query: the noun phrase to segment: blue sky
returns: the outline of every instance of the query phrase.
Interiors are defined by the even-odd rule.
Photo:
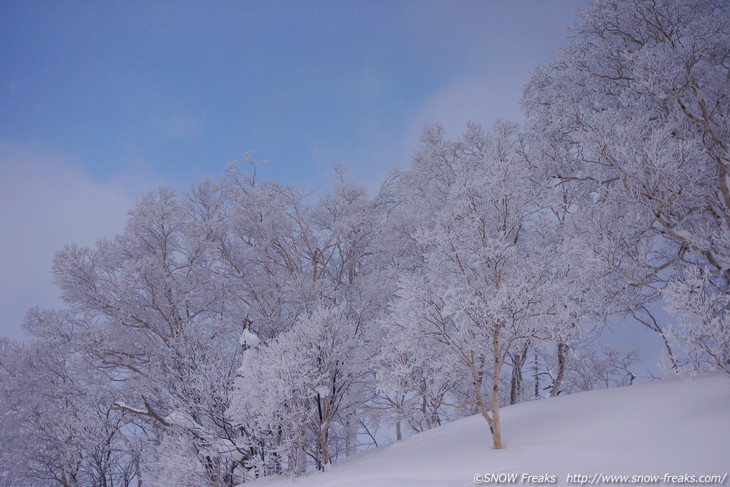
[[[379,177],[395,164],[407,164],[421,125],[442,119],[461,128],[468,117],[490,122],[496,117],[519,117],[518,92],[533,67],[550,59],[562,43],[578,2],[432,2],[419,0],[414,2],[385,1],[93,2],[3,2],[0,20],[0,59],[2,66],[0,136],[4,142],[37,147],[78,161],[91,177],[104,181],[138,169],[171,184],[190,183],[207,174],[217,175],[226,163],[253,149],[257,158],[270,160],[272,176],[317,187],[333,165],[344,162],[355,172],[362,166],[378,166]],[[449,114],[448,104],[458,105]]]
[[[334,179],[333,166],[344,163],[349,176],[375,190],[393,165],[408,165],[424,123],[442,122],[450,135],[458,135],[468,119],[491,125],[496,118],[520,119],[520,89],[536,66],[549,61],[566,42],[567,27],[575,22],[574,12],[584,1],[240,1],[233,2],[143,1],[36,1],[4,0],[0,5],[0,239],[0,335],[20,336],[20,322],[27,307],[59,305],[50,270],[53,254],[67,243],[93,244],[96,239],[119,232],[136,195],[164,183],[183,189],[206,175],[218,176],[228,163],[248,151],[270,162],[262,175],[323,192]]]

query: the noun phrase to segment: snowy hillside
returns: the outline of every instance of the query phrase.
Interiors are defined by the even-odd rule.
[[[583,481],[590,484],[596,475],[599,483],[626,483],[663,484],[680,483],[683,479],[664,477],[666,475],[720,475],[722,480],[708,485],[720,485],[730,470],[730,384],[722,375],[706,375],[690,379],[673,378],[624,388],[595,391],[516,405],[503,410],[503,429],[506,448],[500,451],[491,450],[488,428],[481,416],[472,416],[393,444],[343,460],[326,473],[317,473],[295,480],[296,485],[324,487],[380,487],[467,486],[485,483],[479,475],[518,474],[515,484],[539,483],[539,479],[522,479],[523,474],[555,478],[554,484],[566,484],[570,473],[590,476]],[[263,479],[254,485],[268,487],[292,485],[290,479]],[[609,481],[604,475],[659,476],[659,478],[630,479],[626,482]],[[581,483],[574,476],[571,483]]]

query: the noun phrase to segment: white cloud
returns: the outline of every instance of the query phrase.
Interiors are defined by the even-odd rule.
[[[457,78],[440,90],[435,93],[425,102],[423,107],[413,118],[407,133],[408,139],[417,140],[424,125],[438,122],[442,124],[448,137],[457,137],[463,133],[469,120],[483,124],[485,129],[489,130],[497,119],[517,121],[521,120],[520,101],[522,85],[527,82],[528,73],[524,73],[524,77],[512,74],[508,76],[492,75],[485,73],[477,76]]]
[[[0,142],[0,238],[0,334],[17,338],[22,336],[20,325],[27,309],[32,306],[53,307],[61,305],[56,288],[52,283],[51,266],[55,253],[69,243],[92,245],[101,237],[111,237],[122,230],[129,210],[134,203],[135,195],[145,183],[129,177],[107,182],[96,181],[80,167],[62,159],[34,149]]]
[[[585,0],[573,0],[557,3],[542,2],[538,0],[522,0],[513,2],[483,2],[455,7],[452,3],[434,2],[428,3],[430,8],[423,8],[423,3],[413,4],[412,14],[425,29],[442,39],[455,55],[463,57],[461,70],[454,71],[448,80],[428,97],[411,119],[404,133],[404,138],[410,141],[417,141],[424,125],[438,122],[443,125],[448,137],[459,137],[465,130],[467,121],[479,122],[489,131],[498,118],[519,122],[523,119],[520,102],[522,89],[538,65],[549,62],[566,43],[567,27],[574,22],[574,11],[585,4]]]

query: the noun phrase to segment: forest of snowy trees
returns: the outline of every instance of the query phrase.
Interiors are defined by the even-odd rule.
[[[282,182],[259,179],[254,158],[230,165],[219,179],[205,179],[183,193],[164,187],[139,197],[122,234],[89,247],[70,245],[58,252],[52,269],[66,306],[57,310],[30,309],[25,322],[27,341],[0,341],[0,486],[233,486],[270,474],[296,475],[329,465],[351,454],[472,414],[481,414],[493,433],[483,444],[499,448],[510,433],[500,429],[499,406],[566,393],[633,383],[636,352],[597,345],[601,325],[612,316],[655,331],[664,343],[664,367],[680,373],[714,369],[730,374],[730,120],[730,12],[724,0],[599,0],[584,11],[569,44],[552,63],[536,69],[524,92],[525,124],[501,122],[488,129],[469,123],[461,138],[450,140],[438,125],[426,128],[410,167],[393,171],[374,196],[337,168],[338,182],[330,193],[315,197]],[[674,314],[667,324],[655,316],[663,306]]]

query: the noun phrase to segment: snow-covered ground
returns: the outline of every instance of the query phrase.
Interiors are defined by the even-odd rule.
[[[488,428],[481,416],[472,416],[398,442],[342,460],[325,473],[313,473],[294,481],[300,487],[459,487],[486,484],[493,474],[518,474],[516,485],[538,484],[541,478],[527,480],[522,475],[541,476],[552,484],[584,483],[591,484],[628,483],[665,485],[682,483],[680,476],[695,475],[695,482],[683,482],[695,486],[703,475],[725,475],[725,485],[730,485],[727,475],[730,470],[730,383],[723,375],[711,374],[688,379],[674,378],[622,388],[595,391],[516,405],[502,409],[505,450],[492,450]],[[270,478],[255,482],[256,487],[291,486],[291,479]],[[602,475],[628,475],[624,482],[612,482]],[[659,476],[641,479],[633,476]],[[705,485],[720,485],[708,481]]]

